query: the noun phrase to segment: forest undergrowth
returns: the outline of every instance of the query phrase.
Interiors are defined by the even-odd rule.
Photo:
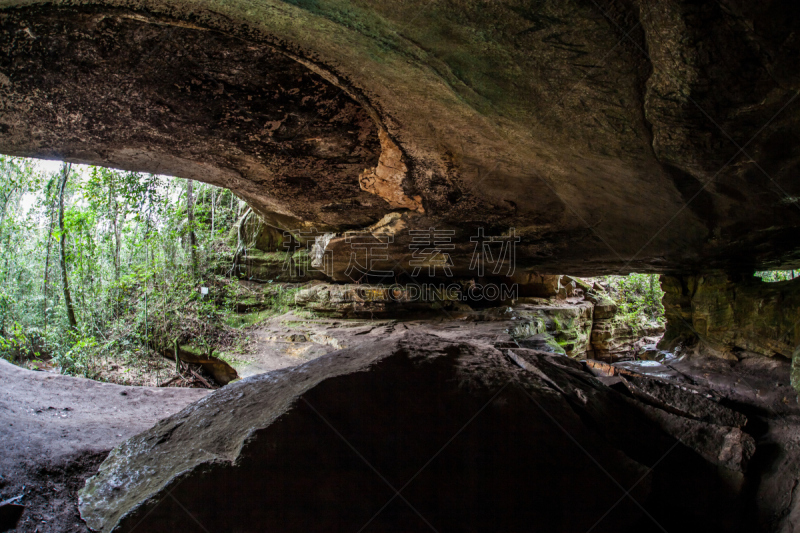
[[[176,363],[167,357],[179,343],[224,359],[233,359],[248,349],[246,324],[238,320],[241,303],[258,301],[265,311],[285,309],[286,298],[264,298],[264,289],[217,273],[227,271],[238,244],[230,233],[246,210],[246,205],[227,190],[182,179],[86,166],[44,164],[35,160],[0,156],[0,249],[0,357],[31,369],[47,370],[122,384],[160,385],[175,374]],[[172,381],[173,386],[197,383],[197,379]]]

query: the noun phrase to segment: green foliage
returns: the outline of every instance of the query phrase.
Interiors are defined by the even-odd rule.
[[[76,336],[74,341],[68,349],[64,351],[58,351],[52,359],[53,363],[60,368],[62,373],[77,375],[82,375],[85,377],[95,377],[96,373],[97,360],[99,356],[98,350],[99,344],[96,338],[91,336]]]
[[[632,323],[655,322],[664,323],[664,308],[662,302],[664,294],[661,288],[658,274],[640,274],[635,273],[625,276],[606,276],[601,279],[608,285],[610,294],[618,304],[618,312],[626,322]]]
[[[569,344],[566,342],[560,342],[555,339],[551,336],[547,335],[546,341],[547,345],[551,348],[553,352],[559,354],[566,355],[566,351],[563,345]]]
[[[763,271],[755,272],[753,276],[760,277],[765,282],[775,282],[792,280],[800,277],[800,270],[775,270],[771,271]]]
[[[68,328],[60,271],[59,239],[62,235],[56,223],[59,171],[48,172],[34,160],[0,156],[0,356],[18,363],[46,360],[65,373],[94,377],[101,376],[111,364],[110,358],[131,369],[139,365],[159,369],[160,351],[176,339],[200,338],[205,344],[230,341],[224,320],[231,307],[223,294],[237,292],[232,281],[213,276],[220,260],[233,254],[220,237],[233,226],[243,206],[232,192],[197,183],[195,189],[195,219],[191,228],[187,222],[185,180],[96,167],[73,165],[64,194],[64,231],[67,272],[78,323],[77,332]],[[188,234],[191,229],[197,235],[198,279],[191,274]],[[211,301],[200,298],[199,285],[213,286],[220,297]]]
[[[0,355],[3,358],[12,362],[26,358],[37,358],[41,356],[36,339],[36,331],[32,330],[28,332],[18,323],[14,323],[8,330],[5,336],[0,337]]]
[[[268,299],[268,306],[275,315],[284,314],[295,308],[295,296],[299,291],[299,287],[291,287],[287,288],[281,285],[277,285],[269,294]]]

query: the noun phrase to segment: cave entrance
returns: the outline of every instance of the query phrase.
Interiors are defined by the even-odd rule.
[[[320,231],[372,225],[404,200],[385,200],[374,186],[385,147],[394,146],[368,100],[324,68],[257,33],[236,33],[219,15],[189,23],[146,12],[95,6],[47,6],[0,9],[0,86],[4,108],[0,123],[0,151],[13,156],[38,157],[124,169],[123,174],[97,169],[97,184],[113,183],[134,208],[130,216],[145,223],[128,236],[124,227],[108,233],[108,216],[84,212],[103,203],[103,194],[92,194],[70,204],[71,191],[86,184],[73,177],[66,189],[65,231],[50,231],[19,243],[41,246],[23,258],[43,262],[30,269],[15,269],[21,285],[40,300],[24,314],[19,302],[32,302],[15,288],[5,301],[3,338],[17,338],[9,349],[31,361],[45,358],[57,368],[88,376],[97,372],[97,354],[110,350],[134,355],[150,349],[164,353],[175,350],[188,358],[212,360],[209,350],[237,344],[241,337],[234,329],[257,322],[263,313],[293,301],[293,287],[280,288],[273,294],[247,288],[249,280],[272,282],[283,269],[283,232],[273,228],[298,229],[312,220]],[[67,279],[74,278],[73,318],[60,316],[66,305],[55,305],[63,284],[57,253],[62,234],[65,238]],[[187,188],[153,186],[164,174],[194,181],[195,218],[189,222],[179,203],[187,197]],[[171,287],[181,287],[194,310],[185,316],[169,306]],[[119,379],[144,385],[148,370],[119,364]],[[228,281],[216,283],[187,275],[213,263],[212,274]],[[111,262],[99,265],[77,243],[78,238],[96,255],[112,251]],[[402,153],[394,147],[390,161],[402,181]],[[104,329],[110,318],[128,333],[108,337]],[[267,234],[269,254],[258,254],[256,240]],[[54,339],[54,322],[64,317],[69,326]],[[191,243],[193,233],[215,234],[208,242]],[[60,180],[51,176],[50,200]],[[216,235],[224,225],[233,234]],[[196,181],[225,189],[210,189]]]
[[[0,269],[0,353],[3,358],[34,370],[49,370],[123,384],[162,385],[178,370],[188,371],[186,383],[207,387],[228,383],[237,374],[220,353],[231,349],[244,335],[227,322],[236,322],[236,311],[252,291],[240,286],[234,272],[238,224],[250,207],[229,190],[179,178],[57,162],[0,156],[0,243],[5,259]]]
[[[759,271],[755,272],[754,276],[761,278],[762,281],[770,283],[785,281],[789,281],[800,277],[800,270],[771,270],[769,271]]]
[[[253,373],[273,367],[256,365],[244,370],[233,363],[253,337],[251,329],[285,313],[295,317],[274,326],[277,337],[326,346],[322,351],[303,346],[300,351],[312,358],[345,344],[333,335],[306,328],[309,321],[345,319],[350,324],[387,320],[495,321],[514,345],[566,355],[576,359],[594,358],[611,362],[665,356],[656,346],[663,329],[662,295],[657,275],[638,274],[592,278],[518,273],[511,277],[393,278],[377,284],[351,279],[348,283],[334,282],[322,269],[313,267],[315,239],[301,244],[293,234],[267,224],[231,190],[180,178],[72,164],[3,157],[3,217],[0,236],[7,255],[2,275],[4,357],[32,368],[47,369],[125,383],[160,385],[182,367],[175,355],[199,374],[188,382],[204,386],[227,383],[241,372]],[[298,364],[288,356],[280,360],[281,365]]]

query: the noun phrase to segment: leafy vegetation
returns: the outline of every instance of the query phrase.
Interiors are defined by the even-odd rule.
[[[0,357],[34,368],[52,367],[66,373],[126,383],[149,383],[146,377],[168,371],[174,364],[160,356],[177,341],[204,348],[235,350],[244,343],[242,333],[229,325],[229,316],[236,311],[239,301],[252,295],[238,281],[214,273],[233,269],[219,267],[224,260],[229,262],[235,251],[224,238],[247,207],[229,191],[176,178],[67,164],[55,167],[31,160],[0,156]],[[273,302],[278,309],[286,305],[281,297]],[[201,294],[200,287],[208,287],[208,295]]]
[[[763,271],[755,272],[755,276],[760,278],[765,282],[771,282],[788,281],[800,277],[800,270],[775,270],[771,271]]]
[[[619,312],[624,321],[631,323],[656,322],[663,324],[665,320],[662,300],[664,293],[661,288],[658,274],[640,274],[634,273],[626,276],[603,276],[602,281],[608,288],[610,294],[617,303]]]

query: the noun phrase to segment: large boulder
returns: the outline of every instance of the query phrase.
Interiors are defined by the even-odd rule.
[[[474,530],[479,531],[624,531],[688,530],[743,531],[742,483],[754,444],[739,428],[745,417],[696,418],[691,409],[676,414],[609,389],[570,358],[523,349],[499,350],[476,340],[449,340],[421,328],[336,352],[297,367],[248,378],[224,388],[116,448],[81,493],[81,516],[97,531],[334,531]],[[674,396],[693,393],[677,387],[670,396],[661,393],[659,401],[676,403]]]

